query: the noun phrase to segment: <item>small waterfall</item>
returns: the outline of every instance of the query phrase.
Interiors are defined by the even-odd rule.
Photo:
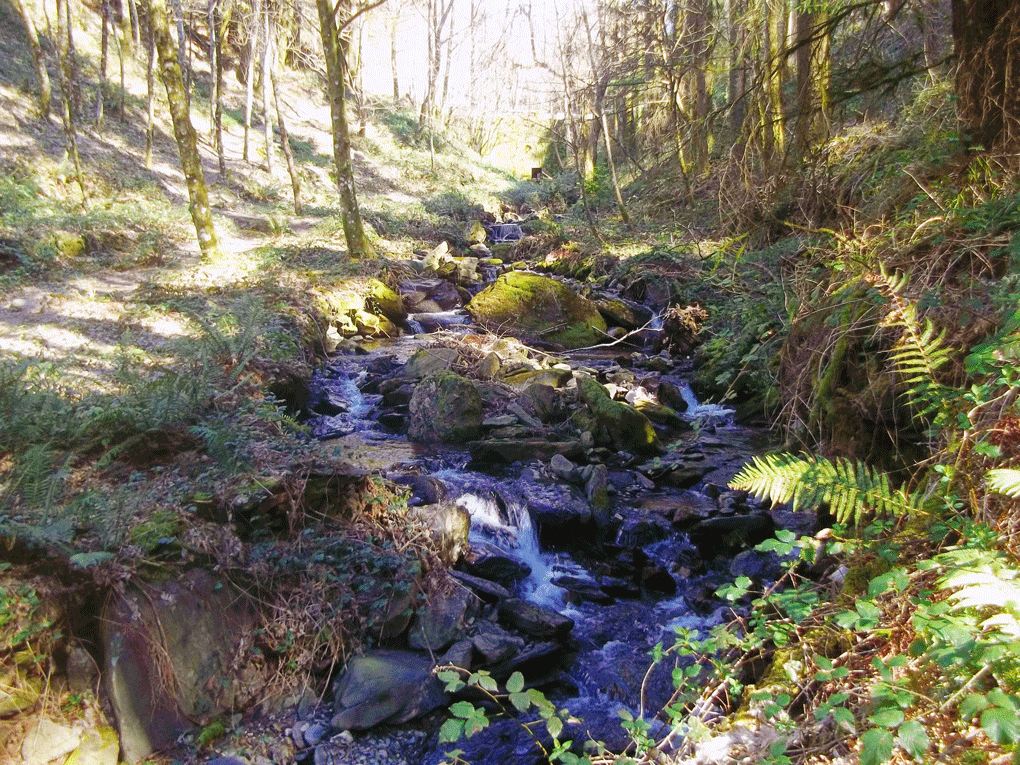
[[[456,503],[468,511],[472,519],[471,534],[497,546],[521,560],[531,568],[531,573],[522,585],[522,594],[530,601],[556,609],[563,607],[564,590],[552,583],[556,561],[554,557],[543,553],[540,548],[538,536],[527,507],[522,502],[503,497],[503,508],[494,495],[483,497],[471,492],[460,495]]]
[[[699,402],[689,383],[685,381],[680,386],[681,394],[688,405],[687,411],[683,414],[684,418],[693,421],[708,421],[716,425],[729,425],[733,424],[734,409],[725,406],[714,404],[703,404]]]

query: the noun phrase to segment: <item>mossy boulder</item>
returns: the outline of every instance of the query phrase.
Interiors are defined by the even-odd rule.
[[[481,437],[484,408],[480,393],[471,381],[453,372],[445,371],[428,376],[417,385],[409,403],[410,414],[407,434],[411,440],[423,443],[464,443]]]
[[[584,376],[577,376],[577,384],[580,395],[597,427],[593,435],[607,446],[636,454],[655,454],[661,452],[662,448],[651,422],[645,415],[626,403],[614,401],[604,387],[594,379]]]
[[[478,293],[466,307],[476,322],[493,331],[497,330],[526,338],[538,339],[568,348],[578,348],[596,344],[605,340],[606,322],[594,304],[578,295],[567,285],[548,277],[515,271],[501,275],[495,282]]]
[[[383,316],[396,323],[402,323],[407,317],[407,311],[399,294],[378,279],[370,279],[368,283],[369,293],[366,303],[375,313]]]

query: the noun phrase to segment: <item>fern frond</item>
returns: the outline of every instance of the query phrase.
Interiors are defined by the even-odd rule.
[[[1020,498],[1020,470],[1004,468],[990,470],[986,475],[986,479],[988,487],[991,491],[1003,494],[1013,499]]]
[[[951,360],[953,349],[946,344],[946,330],[938,331],[930,320],[921,323],[918,317],[916,304],[905,299],[902,294],[910,280],[906,274],[895,275],[887,273],[883,267],[881,271],[882,291],[894,303],[893,325],[901,327],[903,332],[888,356],[908,387],[904,395],[920,419],[933,416],[937,418],[950,396],[950,389],[937,383],[937,371]]]
[[[828,504],[831,512],[839,523],[859,525],[866,517],[877,515],[899,516],[919,508],[921,503],[920,494],[910,495],[901,490],[893,488],[886,474],[868,466],[840,459],[833,462],[819,457],[811,456],[799,457],[785,452],[753,458],[729,484],[730,488],[746,491],[759,498],[769,499],[773,504],[791,503],[794,510]]]

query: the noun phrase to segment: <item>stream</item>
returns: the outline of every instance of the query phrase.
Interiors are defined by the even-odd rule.
[[[436,502],[435,492],[471,515],[471,549],[484,549],[518,567],[519,575],[499,578],[512,595],[564,616],[574,624],[552,660],[533,664],[541,670],[526,679],[583,722],[574,739],[593,737],[619,752],[630,740],[620,725],[621,713],[648,719],[652,738],[669,730],[655,715],[673,694],[672,666],[667,660],[650,671],[652,650],[659,643],[670,646],[678,629],[705,633],[732,613],[713,593],[740,573],[767,580],[778,575],[779,561],[749,549],[780,525],[808,532],[803,518],[775,518],[754,501],[727,488],[727,483],[750,456],[764,453],[771,445],[768,431],[735,425],[731,408],[699,402],[690,388],[691,361],[654,353],[646,333],[644,345],[559,353],[560,367],[618,382],[617,398],[631,400],[651,395],[645,386],[677,389],[684,399],[683,422],[657,428],[667,451],[651,458],[585,444],[587,453],[563,458],[537,454],[530,458],[496,459],[473,444],[416,444],[406,437],[407,403],[387,383],[420,349],[433,346],[440,335],[488,337],[462,310],[413,314],[406,323],[412,333],[390,340],[360,342],[355,351],[340,352],[315,376],[310,427],[323,444],[344,454],[354,467],[383,474],[412,488],[411,505]],[[540,763],[538,747],[517,720],[502,719],[457,746],[468,763]],[[436,764],[451,747],[437,744],[434,718],[424,744],[403,761]],[[603,476],[609,506],[600,514],[585,494],[593,473]],[[482,562],[458,564],[466,581],[483,573]],[[529,416],[511,407],[522,426]],[[357,734],[369,742],[380,733]],[[492,428],[512,420],[504,415]]]

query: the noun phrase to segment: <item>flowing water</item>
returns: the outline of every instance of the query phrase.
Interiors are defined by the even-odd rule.
[[[529,568],[531,573],[518,586],[518,595],[568,616],[575,622],[562,675],[549,693],[561,704],[585,720],[591,735],[622,746],[618,712],[651,718],[674,690],[668,662],[649,672],[651,651],[656,644],[670,645],[677,628],[705,632],[726,618],[727,610],[711,593],[731,578],[725,563],[703,566],[686,534],[667,521],[645,522],[651,508],[718,508],[725,484],[748,455],[760,450],[767,440],[763,433],[735,426],[730,408],[700,403],[684,378],[674,379],[689,407],[683,417],[696,424],[697,439],[687,448],[691,460],[708,459],[717,467],[704,479],[685,487],[661,485],[640,477],[635,469],[621,467],[613,471],[614,512],[619,519],[617,535],[603,549],[635,558],[638,573],[650,567],[673,578],[655,591],[623,581],[625,594],[600,602],[576,596],[577,588],[631,576],[613,571],[615,563],[606,556],[593,555],[591,546],[559,544],[556,550],[544,549],[528,506],[534,485],[522,477],[528,466],[469,469],[465,449],[412,445],[377,422],[379,398],[361,392],[367,375],[381,353],[405,358],[422,338],[402,338],[396,346],[382,345],[376,354],[337,357],[318,377],[311,408],[321,413],[311,421],[314,434],[323,439],[351,442],[352,458],[367,460],[365,466],[390,474],[408,471],[436,479],[446,488],[446,497],[467,510],[472,518],[471,540],[497,546]],[[520,752],[481,755],[486,762],[513,761]],[[604,366],[606,359],[572,359],[572,366]],[[374,462],[370,456],[376,447],[389,455]],[[516,737],[509,747],[515,752],[524,745]],[[415,320],[411,328],[424,331],[425,325]]]

